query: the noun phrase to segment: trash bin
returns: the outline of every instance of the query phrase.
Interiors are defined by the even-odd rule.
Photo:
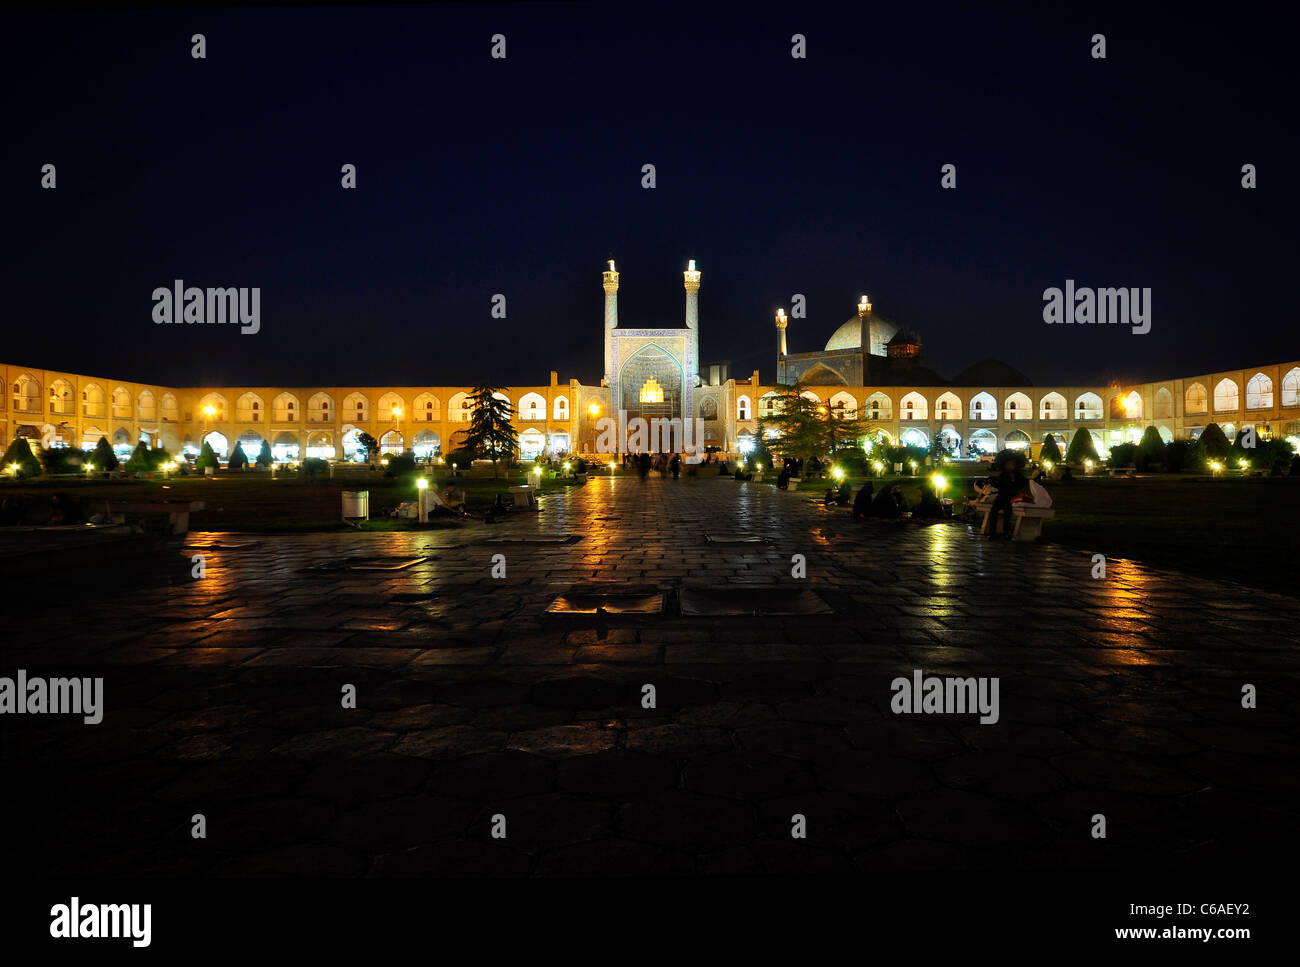
[[[368,520],[369,514],[368,509],[369,491],[342,491],[342,518],[347,519],[362,518]]]

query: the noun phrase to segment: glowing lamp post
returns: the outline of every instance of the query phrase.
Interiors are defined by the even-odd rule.
[[[417,490],[418,522],[423,523],[428,523],[428,506],[427,497],[429,482],[427,478],[423,477],[418,477],[415,482]]]

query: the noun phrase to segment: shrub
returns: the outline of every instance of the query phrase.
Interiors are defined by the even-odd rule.
[[[38,455],[39,461],[47,474],[58,474],[79,473],[89,460],[89,453],[79,449],[63,447],[63,448],[42,449]]]
[[[255,462],[256,466],[262,469],[267,469],[273,464],[273,457],[270,444],[263,438],[261,449]]]
[[[1090,459],[1095,463],[1100,461],[1091,431],[1080,427],[1075,433],[1067,449],[1065,461],[1076,466],[1082,466],[1085,461]]]
[[[196,469],[203,470],[209,467],[215,468],[219,467],[219,461],[209,442],[204,441],[201,452],[195,463]]]
[[[1165,449],[1165,444],[1156,427],[1148,426],[1144,432],[1134,456],[1134,464],[1138,470],[1145,472],[1154,465],[1163,465]]]
[[[141,472],[150,471],[154,469],[147,444],[140,439],[125,465],[124,469],[129,472]]]
[[[119,461],[106,437],[101,436],[96,445],[92,458],[92,463],[96,471],[110,471],[117,470],[119,466]]]
[[[1133,443],[1122,443],[1111,447],[1108,466],[1112,468],[1122,468],[1134,465],[1134,459],[1137,452],[1137,445]]]
[[[166,448],[158,447],[149,451],[149,458],[151,462],[151,469],[156,471],[165,464],[174,460],[171,454]]]
[[[1060,449],[1053,436],[1049,435],[1045,438],[1039,454],[1039,462],[1046,463],[1058,464],[1062,462],[1062,455]]]
[[[838,466],[844,470],[848,476],[866,476],[869,462],[866,453],[859,447],[848,447],[840,450],[832,454],[829,462],[833,465]]]
[[[390,457],[384,472],[385,477],[393,478],[416,472],[416,461],[412,451],[407,451],[399,455]]]
[[[328,472],[329,468],[329,462],[323,458],[315,457],[309,457],[301,461],[300,468],[303,473],[308,476],[314,476],[318,474]]]
[[[247,467],[249,462],[247,456],[242,447],[242,443],[237,442],[236,446],[230,456],[227,464],[228,469],[235,470],[243,469]]]
[[[1223,459],[1229,456],[1231,446],[1220,426],[1216,423],[1211,423],[1202,431],[1199,442],[1206,457],[1214,459]]]
[[[1203,464],[1205,459],[1203,450],[1198,441],[1184,440],[1174,440],[1165,446],[1163,461],[1167,471],[1176,473],[1185,470],[1199,469]]]
[[[4,473],[9,473],[11,468],[16,465],[17,469],[15,473],[23,477],[39,476],[42,471],[42,466],[33,453],[27,440],[21,437],[14,440],[6,450],[2,459],[2,465]]]

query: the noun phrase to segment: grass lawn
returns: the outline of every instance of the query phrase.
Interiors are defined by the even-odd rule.
[[[300,533],[352,529],[341,521],[341,491],[369,490],[371,520],[361,525],[365,531],[418,530],[461,526],[452,518],[437,518],[426,525],[387,517],[387,513],[404,500],[417,499],[413,477],[396,480],[362,470],[309,478],[286,472],[273,479],[268,472],[222,472],[211,478],[197,476],[145,479],[86,480],[78,478],[0,482],[0,495],[14,499],[24,508],[27,524],[43,524],[49,517],[52,494],[62,492],[80,502],[87,516],[102,511],[102,501],[202,500],[207,508],[190,519],[194,530],[264,533]],[[454,481],[465,492],[468,510],[487,509],[497,494],[525,482],[518,471],[498,477],[477,472]],[[571,485],[562,480],[541,480],[541,494]],[[443,489],[452,480],[439,475],[436,482]]]

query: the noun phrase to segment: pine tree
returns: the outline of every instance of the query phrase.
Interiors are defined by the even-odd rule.
[[[496,395],[505,389],[486,384],[474,386],[471,392],[473,407],[470,428],[464,432],[461,449],[471,455],[472,459],[490,459],[496,476],[498,460],[511,457],[517,449],[517,434],[509,419],[515,412],[508,402]]]
[[[798,382],[791,384],[777,384],[775,391],[778,397],[768,414],[759,418],[759,435],[766,440],[770,440],[769,447],[780,453],[783,457],[804,459],[825,452],[829,436],[825,415],[819,413],[820,403],[802,395],[806,384]]]
[[[1231,445],[1221,427],[1216,423],[1210,423],[1202,432],[1199,439],[1203,451],[1208,458],[1215,459],[1222,459],[1227,457],[1231,450]]]
[[[143,472],[153,470],[148,445],[141,439],[137,444],[124,469],[129,472]]]
[[[219,461],[216,454],[209,442],[204,441],[200,454],[195,464],[196,468],[201,470],[211,467],[215,469],[219,467]]]
[[[227,466],[229,470],[245,469],[249,462],[246,454],[242,447],[242,443],[237,442],[236,446],[229,458]]]
[[[34,455],[26,438],[19,437],[5,450],[0,467],[5,473],[13,472],[25,477],[41,475],[42,469],[40,462]]]
[[[112,471],[118,469],[119,461],[106,437],[101,436],[95,447],[92,463],[96,471]]]
[[[1062,462],[1062,458],[1059,446],[1056,442],[1054,436],[1049,434],[1045,438],[1039,454],[1039,462],[1044,463],[1058,464]]]
[[[263,438],[261,441],[261,448],[255,462],[256,466],[262,469],[267,469],[272,465],[273,457],[270,444]]]
[[[1100,461],[1091,432],[1084,428],[1079,428],[1075,433],[1067,449],[1066,460],[1070,465],[1081,466],[1087,460],[1091,460],[1095,463]]]

